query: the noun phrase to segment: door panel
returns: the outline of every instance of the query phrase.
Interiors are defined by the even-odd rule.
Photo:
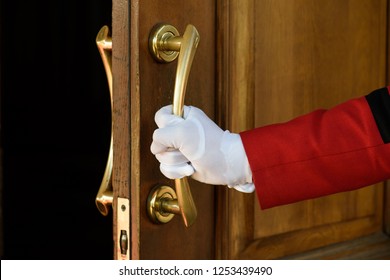
[[[215,4],[211,1],[159,1],[140,1],[140,34],[140,86],[141,112],[140,116],[141,130],[140,138],[141,166],[140,174],[141,186],[141,243],[140,258],[145,259],[208,259],[214,257],[214,191],[212,187],[189,180],[192,192],[198,213],[198,217],[194,225],[187,229],[184,225],[181,217],[177,216],[170,222],[164,225],[153,224],[142,209],[142,204],[146,203],[150,189],[158,183],[174,187],[174,182],[165,178],[160,172],[158,162],[150,152],[150,146],[153,132],[156,127],[154,120],[154,114],[161,107],[172,103],[177,61],[166,64],[156,63],[150,54],[148,46],[148,40],[151,29],[157,23],[168,23],[176,27],[182,35],[187,24],[193,24],[197,29],[200,35],[200,42],[194,58],[189,77],[185,101],[185,105],[193,105],[203,109],[212,118],[214,114],[215,101],[215,36]]]
[[[386,85],[387,1],[252,1],[227,1],[232,7],[229,11],[230,22],[225,25],[230,27],[230,48],[232,55],[228,57],[231,66],[226,75],[232,80],[228,86],[228,98],[231,103],[226,106],[231,113],[227,121],[229,128],[237,132],[250,128],[284,121],[319,108],[329,108],[349,99],[366,94],[372,90]],[[230,191],[222,195],[227,205],[233,201],[236,206],[229,210],[229,214],[220,218],[231,226],[230,234],[222,235],[221,242],[229,244],[220,251],[222,258],[278,258],[382,231],[384,209],[384,183],[356,191],[334,195],[262,211],[255,196],[250,198]],[[242,48],[243,43],[248,52],[236,57]],[[240,30],[249,34],[238,34],[233,30]],[[243,216],[247,217],[236,224],[236,220]],[[243,22],[242,18],[250,19]]]
[[[161,1],[128,1],[114,0],[113,7],[113,60],[123,68],[116,70],[123,73],[127,71],[129,79],[125,75],[121,75],[122,80],[114,80],[114,127],[114,165],[113,184],[119,196],[129,197],[131,204],[131,244],[132,258],[151,259],[207,259],[214,258],[214,188],[189,180],[190,185],[199,216],[193,226],[185,228],[181,216],[174,217],[168,224],[154,224],[147,215],[146,204],[149,193],[154,186],[161,184],[174,187],[174,182],[165,178],[159,170],[159,164],[150,151],[153,131],[157,128],[154,119],[155,112],[162,107],[172,103],[177,61],[169,63],[159,63],[154,60],[149,51],[148,43],[150,31],[157,23],[168,23],[176,27],[182,36],[187,24],[194,24],[200,35],[200,42],[190,72],[185,101],[185,105],[194,105],[204,110],[210,117],[214,118],[215,101],[215,3],[211,1],[181,1],[177,0]],[[130,51],[125,45],[130,45]],[[130,21],[131,28],[127,28]],[[129,21],[125,22],[127,15]]]

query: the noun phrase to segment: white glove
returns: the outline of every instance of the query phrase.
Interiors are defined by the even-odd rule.
[[[230,133],[229,131],[224,131],[219,127],[202,111],[196,107],[184,106],[184,114],[183,118],[172,114],[172,106],[170,105],[160,109],[155,116],[155,120],[159,128],[155,130],[151,147],[152,152],[160,162],[160,169],[163,174],[170,179],[174,179],[192,175],[192,178],[204,183],[216,185],[227,185],[243,192],[254,192],[254,187],[252,180],[252,175],[246,154],[239,134]]]

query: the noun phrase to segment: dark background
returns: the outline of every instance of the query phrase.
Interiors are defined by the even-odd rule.
[[[103,65],[95,43],[96,35],[102,26],[111,24],[111,0],[97,0],[7,1],[1,0],[1,137],[2,159],[2,211],[3,221],[1,226],[2,242],[2,259],[112,259],[113,254],[112,237],[112,218],[102,216],[96,208],[94,200],[102,179],[107,158],[110,138],[111,118],[109,92]]]

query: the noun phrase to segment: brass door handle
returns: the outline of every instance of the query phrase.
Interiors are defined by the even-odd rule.
[[[163,24],[155,26],[150,34],[149,41],[150,52],[157,61],[162,62],[170,62],[178,58],[173,100],[173,114],[179,116],[183,116],[184,103],[187,83],[191,67],[200,38],[198,31],[193,25],[188,25],[185,30],[183,36],[180,36],[176,28],[170,25]],[[192,226],[197,216],[197,211],[192,196],[187,178],[175,179],[175,185],[177,200],[170,192],[161,192],[168,195],[160,197],[154,189],[149,197],[148,206],[149,214],[155,222],[167,222],[166,216],[174,216],[168,214],[181,214],[186,227]],[[159,218],[160,216],[165,216],[161,221]]]
[[[102,215],[107,216],[109,211],[109,208],[112,204],[113,199],[112,180],[113,149],[113,141],[112,128],[111,130],[111,138],[108,158],[103,178],[100,187],[96,196],[95,202],[98,209]],[[109,29],[107,26],[103,26],[98,33],[96,39],[96,43],[103,62],[108,82],[111,104],[111,112],[112,110],[112,62],[111,58],[112,54],[112,40],[109,34]]]

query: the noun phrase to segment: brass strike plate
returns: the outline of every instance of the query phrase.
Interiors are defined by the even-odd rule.
[[[130,260],[130,231],[129,233],[130,225],[130,206],[129,199],[125,198],[121,198],[119,197],[117,201],[117,224],[116,228],[117,236],[117,241],[118,243],[116,247],[117,259],[122,260]]]

